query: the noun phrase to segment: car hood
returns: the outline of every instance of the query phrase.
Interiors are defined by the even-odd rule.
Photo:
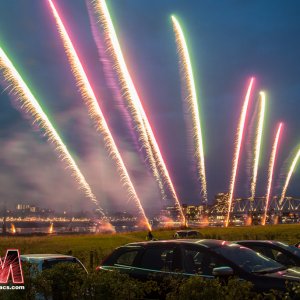
[[[271,278],[275,278],[282,279],[290,281],[299,281],[300,283],[300,267],[295,267],[293,268],[287,269],[282,271],[278,271],[278,272],[264,274],[264,276],[266,276]]]

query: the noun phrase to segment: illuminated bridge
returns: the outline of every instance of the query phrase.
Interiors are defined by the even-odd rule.
[[[236,198],[233,203],[232,210],[233,214],[237,213],[262,212],[264,211],[266,198],[264,197],[255,197],[253,201],[249,198]],[[300,198],[288,197],[285,198],[281,204],[278,197],[273,197],[270,202],[268,210],[269,211],[281,213],[300,213]],[[223,214],[227,212],[227,202],[228,194],[218,194],[223,196],[217,199],[216,200],[216,204],[211,207],[210,214]]]

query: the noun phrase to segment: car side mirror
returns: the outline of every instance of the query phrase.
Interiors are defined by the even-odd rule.
[[[223,267],[219,267],[213,268],[212,274],[217,277],[228,277],[233,275],[233,273],[234,273],[232,268],[227,266],[221,266]]]

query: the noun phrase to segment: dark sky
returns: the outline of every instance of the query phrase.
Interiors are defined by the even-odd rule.
[[[257,78],[255,91],[250,112],[254,112],[259,90],[267,91],[267,115],[262,152],[262,161],[258,176],[257,195],[265,194],[268,161],[276,123],[284,120],[285,127],[276,170],[274,194],[280,192],[287,164],[300,139],[299,97],[300,93],[300,1],[268,0],[264,1],[154,0],[112,0],[107,2],[109,6],[125,58],[136,87],[146,109],[179,197],[183,203],[197,203],[199,190],[189,150],[189,134],[186,127],[181,95],[178,59],[170,18],[171,13],[177,15],[184,28],[190,52],[200,104],[205,148],[209,200],[213,201],[215,193],[228,191],[235,133],[248,79],[253,75]],[[30,0],[0,1],[0,44],[13,61],[57,128],[104,207],[110,210],[127,206],[127,201],[113,164],[106,154],[101,137],[95,133],[77,89],[50,11],[46,1]],[[86,201],[69,174],[39,131],[31,126],[31,120],[22,114],[7,93],[3,92],[0,97],[0,201],[8,203],[26,202],[53,207],[58,210],[67,208],[78,209],[87,208]],[[157,187],[142,161],[121,108],[107,85],[91,30],[87,8],[84,0],[55,0],[87,72],[141,199],[148,211],[161,203]],[[247,150],[252,146],[249,142],[244,144],[236,191],[236,196],[249,196],[249,185],[247,162]],[[300,196],[299,185],[300,175],[295,174],[287,194]]]

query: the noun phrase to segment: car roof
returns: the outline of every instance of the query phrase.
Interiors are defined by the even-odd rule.
[[[30,259],[41,260],[58,259],[66,258],[69,259],[73,259],[74,257],[69,255],[57,254],[22,254],[24,255],[20,255],[21,259]]]
[[[176,233],[182,233],[195,232],[199,232],[196,230],[178,230],[180,231],[176,231]]]
[[[281,245],[289,245],[287,244],[279,241],[271,240],[240,240],[236,241],[233,242],[237,243],[250,243],[248,244],[252,243],[255,244],[253,243],[260,244],[272,244],[280,246]]]
[[[207,248],[211,248],[218,247],[231,244],[231,242],[223,241],[225,240],[205,239],[200,239],[202,240],[196,239],[176,239],[172,240],[163,240],[155,241],[137,242],[128,244],[122,247],[131,247],[138,246],[145,247],[153,245],[164,244],[190,244],[203,246]]]

